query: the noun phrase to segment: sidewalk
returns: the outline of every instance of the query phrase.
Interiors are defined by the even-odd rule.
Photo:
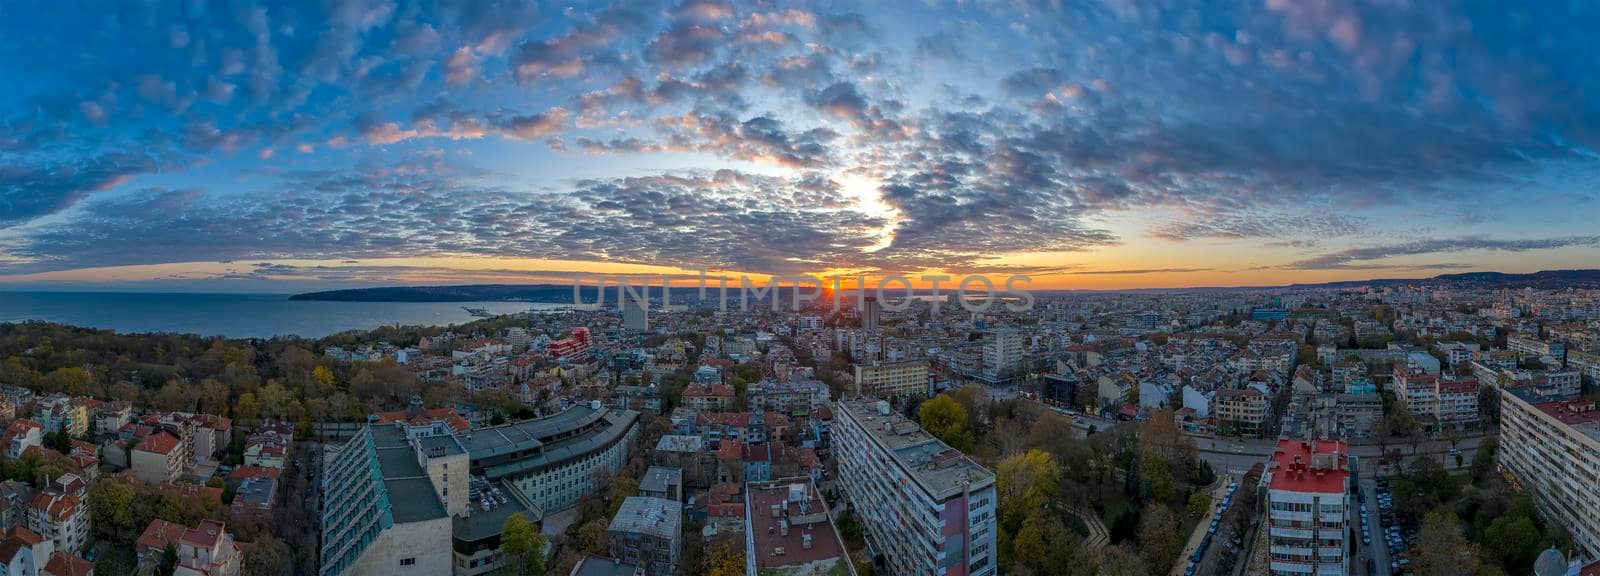
[[[1218,475],[1218,481],[1209,489],[1212,501],[1206,513],[1199,520],[1191,534],[1180,556],[1170,571],[1170,576],[1182,576],[1189,559],[1205,537],[1211,521],[1218,514],[1218,506],[1226,492],[1228,484],[1232,481],[1232,474]]]

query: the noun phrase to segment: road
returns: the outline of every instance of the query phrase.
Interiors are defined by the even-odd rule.
[[[1206,514],[1202,516],[1192,532],[1178,561],[1171,571],[1171,576],[1181,576],[1192,555],[1207,534],[1212,519],[1219,517],[1218,506],[1226,493],[1228,483],[1233,477],[1225,475],[1219,475],[1219,479],[1209,492],[1212,502]],[[1217,545],[1213,541],[1213,546]]]
[[[1359,488],[1365,499],[1365,503],[1359,504],[1369,512],[1368,536],[1371,541],[1371,545],[1360,545],[1362,553],[1355,556],[1359,561],[1356,566],[1351,567],[1354,574],[1367,574],[1364,559],[1371,557],[1377,570],[1376,574],[1387,574],[1389,562],[1387,546],[1383,537],[1379,511],[1377,507],[1376,488],[1376,481],[1371,479],[1360,479]],[[1352,526],[1360,527],[1358,515],[1352,519]]]

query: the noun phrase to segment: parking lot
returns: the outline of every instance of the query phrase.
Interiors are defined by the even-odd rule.
[[[1361,506],[1362,544],[1368,551],[1364,568],[1366,574],[1387,574],[1391,576],[1412,576],[1409,549],[1416,544],[1418,527],[1413,525],[1402,525],[1395,520],[1393,495],[1387,478],[1381,478],[1375,481],[1371,499],[1366,497],[1366,491],[1362,489],[1362,499],[1367,501]]]

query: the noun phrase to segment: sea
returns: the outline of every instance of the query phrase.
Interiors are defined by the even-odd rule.
[[[232,338],[267,338],[277,336],[321,337],[345,331],[392,325],[447,326],[476,320],[465,308],[480,308],[495,316],[531,311],[557,311],[570,308],[569,304],[513,302],[451,302],[447,303],[290,301],[287,294],[114,293],[108,292],[0,292],[0,323],[38,320],[131,333],[184,333]]]

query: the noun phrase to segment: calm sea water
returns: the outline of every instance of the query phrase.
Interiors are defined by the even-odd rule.
[[[449,325],[475,320],[462,306],[485,309],[492,314],[508,314],[531,310],[559,310],[565,305],[515,302],[407,303],[289,301],[287,295],[249,294],[109,293],[62,292],[0,292],[0,322],[40,320],[127,332],[172,332],[236,338],[293,335],[314,338],[353,329],[369,329],[385,325]]]

